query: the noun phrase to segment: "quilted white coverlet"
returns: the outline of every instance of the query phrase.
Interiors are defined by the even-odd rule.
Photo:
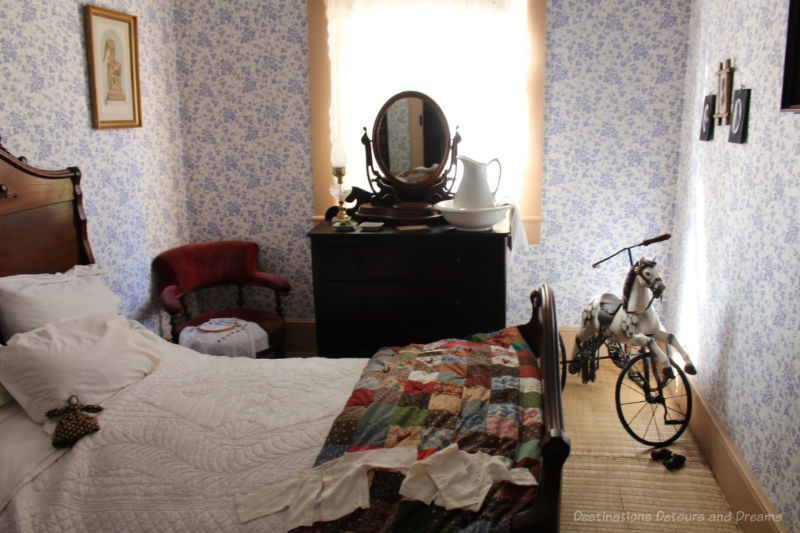
[[[123,390],[103,404],[105,410],[97,416],[102,430],[83,439],[33,480],[20,487],[0,515],[0,531],[72,531],[157,532],[285,531],[285,516],[280,514],[241,524],[236,513],[235,498],[292,476],[297,472],[311,467],[335,416],[342,409],[367,360],[359,359],[296,358],[276,360],[258,360],[208,356],[165,342],[162,363],[150,376]]]

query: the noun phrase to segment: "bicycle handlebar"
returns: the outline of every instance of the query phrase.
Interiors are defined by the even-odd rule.
[[[665,241],[671,238],[671,234],[667,233],[653,238],[644,240],[640,245],[645,246],[659,242]],[[634,245],[637,246],[639,245]]]
[[[648,246],[652,244],[665,241],[671,238],[671,234],[667,233],[652,238],[643,240],[642,242],[628,247],[623,248],[611,255],[603,259],[592,264],[592,268],[596,268],[602,263],[608,260],[625,251],[629,251],[629,259],[632,265],[633,263],[632,258],[630,255],[630,249],[640,246]]]

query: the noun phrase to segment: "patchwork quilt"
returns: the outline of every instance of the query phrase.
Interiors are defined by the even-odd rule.
[[[317,466],[349,452],[403,446],[415,446],[420,460],[456,442],[461,450],[503,456],[511,460],[513,467],[527,468],[538,480],[540,465],[540,440],[542,433],[542,388],[538,360],[516,327],[489,334],[381,350],[370,359],[342,412],[336,418],[317,460]],[[399,472],[376,470],[371,473],[370,508],[356,511],[335,521],[294,530],[298,532],[317,531],[396,532],[483,531],[502,530],[507,527],[511,512],[534,497],[536,487],[517,487],[506,482],[494,485],[480,511],[450,510],[401,498],[397,493],[404,476]]]

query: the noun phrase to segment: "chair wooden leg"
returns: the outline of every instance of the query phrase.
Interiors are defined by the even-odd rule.
[[[278,345],[272,346],[256,354],[256,358],[281,358],[285,357],[285,342]]]
[[[171,339],[173,343],[178,344],[179,342],[178,323],[176,318],[171,318]]]

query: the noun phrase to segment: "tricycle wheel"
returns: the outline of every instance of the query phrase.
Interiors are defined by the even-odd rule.
[[[657,447],[665,446],[677,440],[688,426],[692,409],[692,397],[689,383],[683,371],[670,359],[670,373],[658,360],[656,356],[647,350],[643,350],[629,361],[622,370],[617,381],[615,395],[617,414],[625,430],[635,439],[644,444]]]

